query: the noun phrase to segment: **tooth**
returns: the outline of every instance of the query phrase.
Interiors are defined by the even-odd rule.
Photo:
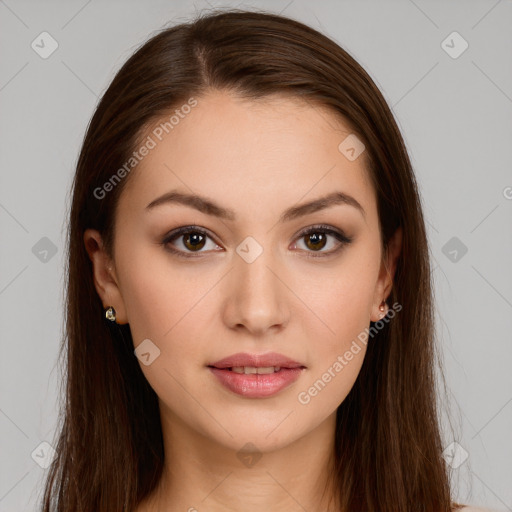
[[[279,366],[262,366],[257,368],[254,366],[233,366],[230,370],[236,373],[244,373],[247,375],[251,375],[256,373],[259,374],[265,374],[277,372],[282,368]]]
[[[260,367],[258,368],[257,369],[257,373],[260,374],[267,374],[274,373],[274,367]]]
[[[245,367],[232,367],[232,371],[236,373],[243,374],[268,374],[280,371],[280,367],[251,367],[247,366]]]

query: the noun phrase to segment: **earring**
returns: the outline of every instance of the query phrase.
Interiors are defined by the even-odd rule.
[[[112,322],[116,322],[116,317],[115,310],[111,305],[109,308],[105,310],[105,315],[106,319],[111,321]]]
[[[385,316],[386,302],[387,301],[383,300],[380,305],[379,308],[380,312],[381,310],[381,314],[380,316],[381,318]]]

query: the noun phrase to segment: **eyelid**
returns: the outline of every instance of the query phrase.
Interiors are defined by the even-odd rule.
[[[183,226],[170,231],[169,233],[165,235],[161,243],[167,250],[179,256],[188,257],[201,257],[202,254],[209,251],[200,251],[195,253],[191,251],[182,251],[174,248],[170,248],[169,245],[172,240],[177,239],[181,236],[185,234],[192,233],[198,233],[203,235],[211,239],[215,244],[220,246],[220,244],[216,241],[214,236],[210,232],[204,228],[200,227],[196,225],[186,225],[188,226]]]
[[[320,231],[327,233],[340,238],[348,243],[353,239],[346,235],[341,229],[325,224],[316,224],[303,229],[297,233],[294,237],[294,239],[300,238],[304,236],[315,232]]]
[[[317,232],[323,232],[336,238],[339,243],[337,248],[329,251],[299,251],[307,253],[307,256],[314,257],[326,257],[334,254],[353,241],[353,237],[347,236],[341,229],[325,224],[315,224],[301,230],[293,236],[294,243],[301,238],[309,234]],[[188,257],[199,257],[203,254],[212,251],[200,251],[196,252],[188,251],[184,251],[168,247],[168,245],[171,241],[180,237],[181,235],[191,233],[198,233],[210,238],[216,245],[221,246],[215,239],[215,237],[206,229],[196,225],[187,225],[172,230],[164,236],[161,245],[165,246],[167,250],[179,256]]]
[[[294,240],[298,240],[309,234],[318,232],[322,232],[332,236],[338,240],[338,246],[334,249],[327,251],[300,251],[305,253],[306,257],[319,258],[326,258],[336,254],[346,246],[350,244],[355,239],[345,234],[343,230],[326,224],[316,224],[303,229],[294,236]]]

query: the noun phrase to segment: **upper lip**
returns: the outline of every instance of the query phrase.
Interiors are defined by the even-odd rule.
[[[270,367],[293,368],[297,368],[306,367],[301,363],[293,360],[281,354],[273,352],[262,354],[237,353],[210,364],[207,366],[219,368],[246,367]]]

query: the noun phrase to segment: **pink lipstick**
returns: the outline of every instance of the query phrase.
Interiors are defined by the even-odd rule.
[[[290,359],[281,354],[270,352],[272,353],[260,354],[237,353],[208,365],[209,369],[224,386],[235,393],[248,398],[261,398],[273,396],[290,385],[299,378],[301,373],[306,367],[301,363]]]

